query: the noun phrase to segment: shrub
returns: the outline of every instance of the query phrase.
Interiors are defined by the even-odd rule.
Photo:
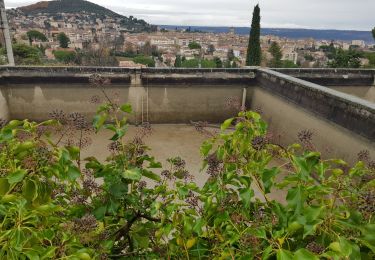
[[[77,56],[75,52],[73,51],[55,50],[53,53],[57,61],[64,63],[71,63],[75,61]]]
[[[149,67],[155,67],[155,62],[153,58],[146,56],[140,55],[135,57],[134,56],[133,61],[136,63],[145,65]]]
[[[285,147],[270,142],[266,124],[257,113],[249,111],[240,112],[237,117],[224,121],[219,133],[210,133],[210,138],[202,144],[203,167],[209,178],[203,187],[199,187],[185,168],[185,162],[180,157],[170,158],[160,175],[162,164],[148,154],[149,149],[141,140],[149,131],[148,125],[131,141],[123,140],[128,128],[126,116],[132,112],[130,105],[117,105],[105,91],[104,86],[108,81],[95,74],[91,79],[92,84],[103,92],[106,102],[99,107],[92,124],[96,132],[105,129],[112,132],[111,154],[103,163],[94,157],[81,159],[82,139],[75,142],[62,142],[68,128],[80,131],[80,137],[89,127],[83,117],[76,113],[66,116],[57,110],[52,115],[62,123],[53,120],[41,123],[25,121],[11,121],[2,127],[0,133],[0,248],[0,258],[5,259],[104,259],[108,258],[163,259],[261,259],[372,259],[375,255],[375,225],[374,220],[375,182],[373,165],[364,151],[361,155],[361,161],[351,168],[341,160],[326,160],[308,144],[310,135],[307,131],[299,135],[304,144]],[[282,191],[278,201],[269,198],[272,191]],[[53,132],[59,138],[51,138]]]
[[[16,64],[21,65],[37,65],[41,63],[41,59],[42,55],[41,51],[36,47],[30,46],[29,45],[16,43],[12,45],[13,49],[14,56]],[[2,48],[1,50],[0,48],[0,53],[5,56],[6,54],[6,49]]]

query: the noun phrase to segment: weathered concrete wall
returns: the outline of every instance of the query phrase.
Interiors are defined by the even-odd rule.
[[[134,82],[131,84],[113,84],[106,87],[106,91],[111,99],[121,103],[127,102],[133,105],[134,115],[129,119],[134,123],[139,123],[143,121],[148,121],[154,123],[188,123],[191,121],[208,121],[212,123],[218,123],[235,114],[236,111],[226,106],[228,98],[234,97],[241,101],[243,90],[246,85],[178,85],[145,85]],[[40,121],[50,119],[50,113],[55,110],[62,110],[67,113],[79,112],[90,118],[94,115],[98,104],[92,103],[93,97],[104,99],[103,95],[99,89],[94,88],[87,84],[9,84],[2,86],[4,97],[6,95],[11,119],[22,119],[27,118],[31,120]]]
[[[276,140],[284,145],[289,145],[296,142],[301,143],[298,139],[298,133],[304,130],[308,130],[313,133],[312,142],[315,147],[321,152],[325,158],[340,158],[351,163],[357,161],[357,155],[360,151],[369,150],[371,158],[375,158],[375,140],[371,141],[328,120],[324,118],[317,116],[309,110],[302,108],[293,102],[289,101],[282,97],[263,88],[252,88],[251,99],[249,103],[251,109],[260,111],[264,119],[268,122],[270,131]]]
[[[278,72],[265,69],[258,69],[257,79],[259,83],[263,88],[268,90],[277,95],[281,96],[310,111],[330,121],[340,125],[357,133],[365,137],[370,140],[375,140],[375,104],[371,102],[315,84],[283,74]]]
[[[6,99],[6,95],[4,95],[4,91],[0,88],[0,119],[7,120],[5,121],[9,120],[9,114],[8,101]]]
[[[302,69],[273,69],[275,71],[295,77],[301,79],[318,84],[326,86],[366,86],[375,85],[375,69],[330,69],[326,68],[322,69],[321,68],[311,69]]]

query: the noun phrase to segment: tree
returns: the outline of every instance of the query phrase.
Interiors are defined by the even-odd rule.
[[[350,50],[346,51],[342,49],[338,49],[335,53],[332,60],[328,63],[328,67],[335,68],[358,68],[361,66],[361,62],[360,58],[363,57],[361,53],[355,50]]]
[[[233,49],[230,49],[227,54],[227,57],[228,61],[232,61],[235,57]]]
[[[188,47],[190,48],[188,49],[201,49],[201,45],[199,43],[192,41],[194,42],[189,43]]]
[[[375,26],[372,30],[372,35],[375,41]]]
[[[210,44],[207,49],[207,54],[213,55],[213,54],[215,51],[215,46],[212,44]]]
[[[63,48],[68,48],[70,41],[69,37],[64,33],[63,32],[59,34],[58,33],[57,39],[59,42],[60,47]]]
[[[218,68],[222,68],[223,66],[222,60],[218,57],[214,57],[214,61],[215,61],[217,69]]]
[[[247,53],[246,64],[248,66],[259,66],[261,62],[261,56],[260,35],[260,11],[259,4],[257,4],[254,8],[252,21],[249,41]]]
[[[33,42],[33,41],[38,40],[44,42],[48,41],[47,40],[47,37],[42,33],[36,30],[31,30],[26,33],[26,34],[28,38],[30,45],[31,46]]]
[[[282,67],[282,63],[281,60],[282,56],[282,52],[280,47],[277,42],[272,42],[271,45],[268,50],[271,54],[273,58],[272,59],[269,63],[269,67],[278,68]]]
[[[182,63],[181,56],[179,55],[177,55],[175,60],[174,67],[177,67],[175,68],[181,67]]]
[[[151,56],[153,51],[153,49],[151,45],[150,41],[148,41],[141,47],[140,52],[140,54],[147,56]]]

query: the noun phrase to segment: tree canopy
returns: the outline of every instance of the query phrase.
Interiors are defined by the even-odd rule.
[[[201,49],[201,45],[199,43],[192,41],[194,42],[189,43],[188,47],[191,49]]]
[[[375,41],[375,26],[372,30],[372,35]]]
[[[277,42],[272,42],[270,47],[268,51],[270,52],[272,56],[272,60],[269,63],[269,67],[278,68],[282,67],[282,60],[281,62],[282,56],[282,52],[280,47]]]
[[[26,33],[26,34],[29,40],[31,46],[33,42],[33,41],[38,40],[44,42],[46,42],[48,40],[46,36],[42,33],[36,30],[31,30]]]
[[[63,48],[68,48],[69,46],[70,40],[68,36],[64,33],[63,32],[59,34],[58,33],[57,39],[59,42],[60,47]]]
[[[361,62],[360,57],[361,59],[362,55],[360,52],[351,49],[347,51],[342,49],[337,49],[335,53],[334,54],[333,59],[328,63],[328,67],[335,68],[358,68],[361,66]]]

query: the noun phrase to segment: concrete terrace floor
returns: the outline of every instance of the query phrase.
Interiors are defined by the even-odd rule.
[[[151,151],[148,153],[155,157],[157,161],[161,162],[164,168],[168,167],[167,159],[178,156],[186,161],[186,168],[194,177],[197,184],[202,187],[208,178],[209,176],[205,171],[201,171],[203,159],[200,154],[200,145],[208,138],[197,131],[194,126],[182,124],[158,124],[156,125],[152,125],[152,134],[144,138],[145,144],[150,147]],[[109,154],[108,145],[112,142],[109,140],[112,136],[111,132],[105,130],[93,135],[92,137],[93,143],[87,148],[82,151],[82,158],[94,156],[103,162]],[[132,140],[140,129],[140,127],[130,126],[128,132],[125,137],[125,140]],[[271,193],[268,197],[283,202],[285,197],[286,191],[277,191]],[[262,199],[261,193],[254,187],[256,197]],[[207,128],[211,131],[218,131],[218,128]],[[276,166],[278,162],[273,162],[271,166]]]

